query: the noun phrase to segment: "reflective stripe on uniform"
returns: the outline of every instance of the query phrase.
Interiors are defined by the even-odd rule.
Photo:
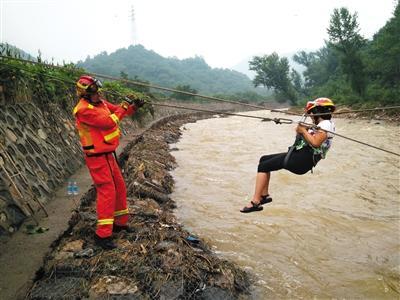
[[[107,142],[120,135],[120,131],[118,127],[117,129],[109,134],[108,134],[104,136],[104,140]]]
[[[81,105],[78,104],[78,105],[74,107],[73,111],[73,115],[77,115],[76,114],[78,111]],[[88,104],[87,107],[88,109],[92,109],[95,107],[91,104]]]
[[[114,212],[114,216],[118,216],[125,215],[129,213],[128,209],[123,209],[125,210],[116,211]]]
[[[120,120],[117,115],[113,114],[110,115],[110,116],[113,121],[117,124],[118,124]]]
[[[97,221],[97,225],[112,225],[114,223],[114,219],[100,219]]]

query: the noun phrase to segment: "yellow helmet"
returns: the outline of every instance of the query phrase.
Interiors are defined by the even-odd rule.
[[[308,115],[315,107],[326,107],[328,112],[334,112],[335,110],[335,106],[332,100],[328,98],[318,98],[312,101],[308,101],[305,107],[305,111]]]
[[[80,95],[89,95],[96,94],[98,91],[102,86],[101,82],[97,79],[91,76],[87,75],[82,75],[78,80],[76,83],[77,90]]]

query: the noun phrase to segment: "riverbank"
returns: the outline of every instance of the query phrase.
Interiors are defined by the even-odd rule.
[[[115,238],[119,249],[104,252],[94,245],[93,236],[96,221],[95,208],[95,192],[92,188],[82,197],[79,209],[71,218],[68,230],[53,244],[53,251],[47,256],[44,265],[28,295],[32,299],[44,299],[64,297],[71,298],[124,296],[140,299],[158,299],[185,298],[219,299],[236,298],[247,293],[250,282],[249,276],[230,262],[219,259],[200,238],[191,235],[177,222],[173,212],[176,203],[167,196],[172,192],[174,181],[169,173],[176,165],[168,144],[176,142],[180,136],[180,128],[183,124],[196,121],[201,115],[168,117],[156,123],[129,143],[120,156],[127,184],[129,207],[131,217],[129,225],[135,229],[134,233],[119,233]]]

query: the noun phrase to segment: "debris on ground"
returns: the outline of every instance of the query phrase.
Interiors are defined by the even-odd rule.
[[[94,243],[94,230],[96,225],[95,202],[95,189],[91,189],[82,197],[80,208],[72,216],[69,229],[53,244],[53,251],[47,256],[45,263],[27,297],[31,299],[86,298],[137,299],[236,299],[248,294],[250,282],[249,275],[230,262],[223,260],[212,252],[207,244],[184,229],[177,221],[172,210],[177,206],[169,196],[173,189],[174,183],[169,171],[176,167],[175,159],[170,153],[169,144],[177,141],[181,134],[179,129],[183,124],[196,121],[200,116],[191,115],[183,117],[172,117],[156,124],[139,136],[126,147],[120,157],[127,187],[130,216],[129,226],[134,229],[134,233],[120,232],[113,237],[119,248],[105,252]]]
[[[49,230],[49,228],[43,227],[36,225],[29,224],[25,226],[25,233],[30,234],[44,233],[45,232]]]

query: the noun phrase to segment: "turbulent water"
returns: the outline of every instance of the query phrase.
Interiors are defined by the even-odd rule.
[[[312,174],[298,176],[284,170],[272,173],[270,191],[273,202],[264,206],[264,211],[245,214],[238,212],[247,202],[253,191],[257,164],[261,155],[285,151],[295,138],[294,125],[283,125],[240,117],[204,119],[184,126],[182,139],[171,147],[179,149],[173,152],[179,166],[173,173],[176,183],[175,190],[172,196],[178,206],[176,214],[187,229],[207,240],[221,257],[235,262],[255,276],[255,285],[250,297],[254,299],[277,298],[308,299],[312,298],[381,299],[399,299],[400,293],[400,204],[399,157],[337,137],[326,159],[320,162]],[[338,133],[396,152],[400,152],[400,131],[398,126],[372,121],[335,119]],[[281,115],[258,112],[251,112],[255,115],[273,117]]]

